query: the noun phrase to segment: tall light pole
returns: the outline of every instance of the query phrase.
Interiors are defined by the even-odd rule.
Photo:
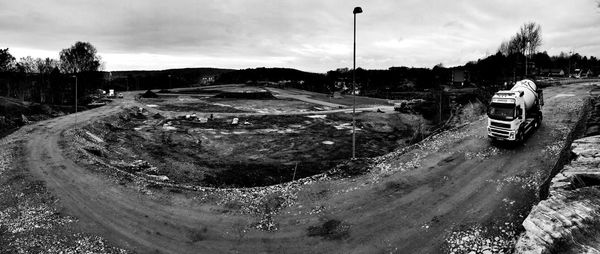
[[[352,160],[356,159],[356,152],[355,154],[356,146],[355,123],[356,95],[355,85],[356,81],[355,82],[356,70],[356,14],[362,13],[363,12],[361,7],[355,7],[353,11],[354,21],[354,29],[353,56],[353,81],[352,86],[353,102],[352,125],[353,126],[352,131]]]
[[[529,43],[530,42],[526,42],[525,45],[525,52],[524,50],[525,54],[525,77],[523,78],[527,78],[528,72],[528,54],[527,50]]]
[[[572,77],[571,76],[571,60],[573,53],[572,49],[569,53],[569,59],[568,63],[569,61],[568,70],[568,78]]]
[[[77,92],[78,80],[76,75],[71,76],[74,78],[75,78],[75,113],[77,113],[77,94],[78,94]]]

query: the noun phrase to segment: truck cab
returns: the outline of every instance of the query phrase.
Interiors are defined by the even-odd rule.
[[[531,133],[535,129],[541,124],[542,118],[541,108],[543,104],[543,94],[541,90],[537,90],[534,83],[528,80],[524,80],[517,83],[513,89],[506,91],[498,91],[492,98],[488,111],[488,120],[487,129],[488,137],[494,140],[501,140],[521,142],[527,134]]]

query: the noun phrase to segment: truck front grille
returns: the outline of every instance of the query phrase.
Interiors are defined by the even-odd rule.
[[[499,127],[504,128],[510,128],[511,126],[512,125],[508,124],[497,122],[491,121],[491,126]]]
[[[493,136],[503,138],[508,139],[509,135],[509,133],[510,132],[506,131],[495,129],[492,128],[489,134]]]

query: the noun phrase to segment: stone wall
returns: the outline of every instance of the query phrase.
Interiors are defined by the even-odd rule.
[[[523,223],[525,231],[519,239],[515,248],[515,253],[600,253],[600,148],[600,134],[576,140],[572,143],[571,149],[575,159],[553,178],[549,190],[549,198],[542,201],[534,207]]]

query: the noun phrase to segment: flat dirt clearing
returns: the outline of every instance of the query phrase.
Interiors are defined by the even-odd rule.
[[[167,119],[151,114],[140,114],[132,109],[112,118],[94,122],[76,134],[77,138],[67,140],[68,148],[82,149],[94,154],[101,160],[131,173],[143,172],[148,174],[167,176],[173,183],[217,187],[249,187],[273,185],[326,172],[350,156],[352,144],[351,135],[351,114],[337,113],[325,115],[252,116],[240,117],[237,125],[231,125],[233,117],[216,119],[206,122],[181,119]],[[410,120],[401,114],[361,113],[357,116],[358,157],[372,157],[385,154],[409,142],[413,135]],[[138,160],[143,160],[144,165],[130,166]]]
[[[491,250],[510,252],[520,224],[537,199],[537,190],[552,168],[568,134],[577,121],[589,87],[578,85],[545,88],[544,124],[523,145],[512,147],[493,147],[487,139],[484,119],[426,140],[407,150],[394,152],[376,159],[368,174],[348,178],[324,178],[269,187],[247,189],[188,191],[167,188],[151,189],[134,180],[128,183],[119,182],[119,177],[106,177],[106,172],[98,173],[81,166],[64,154],[60,147],[61,133],[73,127],[75,116],[71,115],[28,126],[28,134],[21,136],[28,160],[19,165],[45,182],[49,189],[58,197],[65,212],[80,219],[81,228],[90,233],[102,235],[117,245],[143,253],[157,252],[166,253],[264,252],[291,253],[368,253],[393,251],[407,253],[469,252],[470,247],[480,252],[486,245]],[[78,121],[88,121],[116,114],[127,108],[140,105],[128,99],[107,106],[76,114]],[[575,94],[568,97],[556,97],[557,94]]]

